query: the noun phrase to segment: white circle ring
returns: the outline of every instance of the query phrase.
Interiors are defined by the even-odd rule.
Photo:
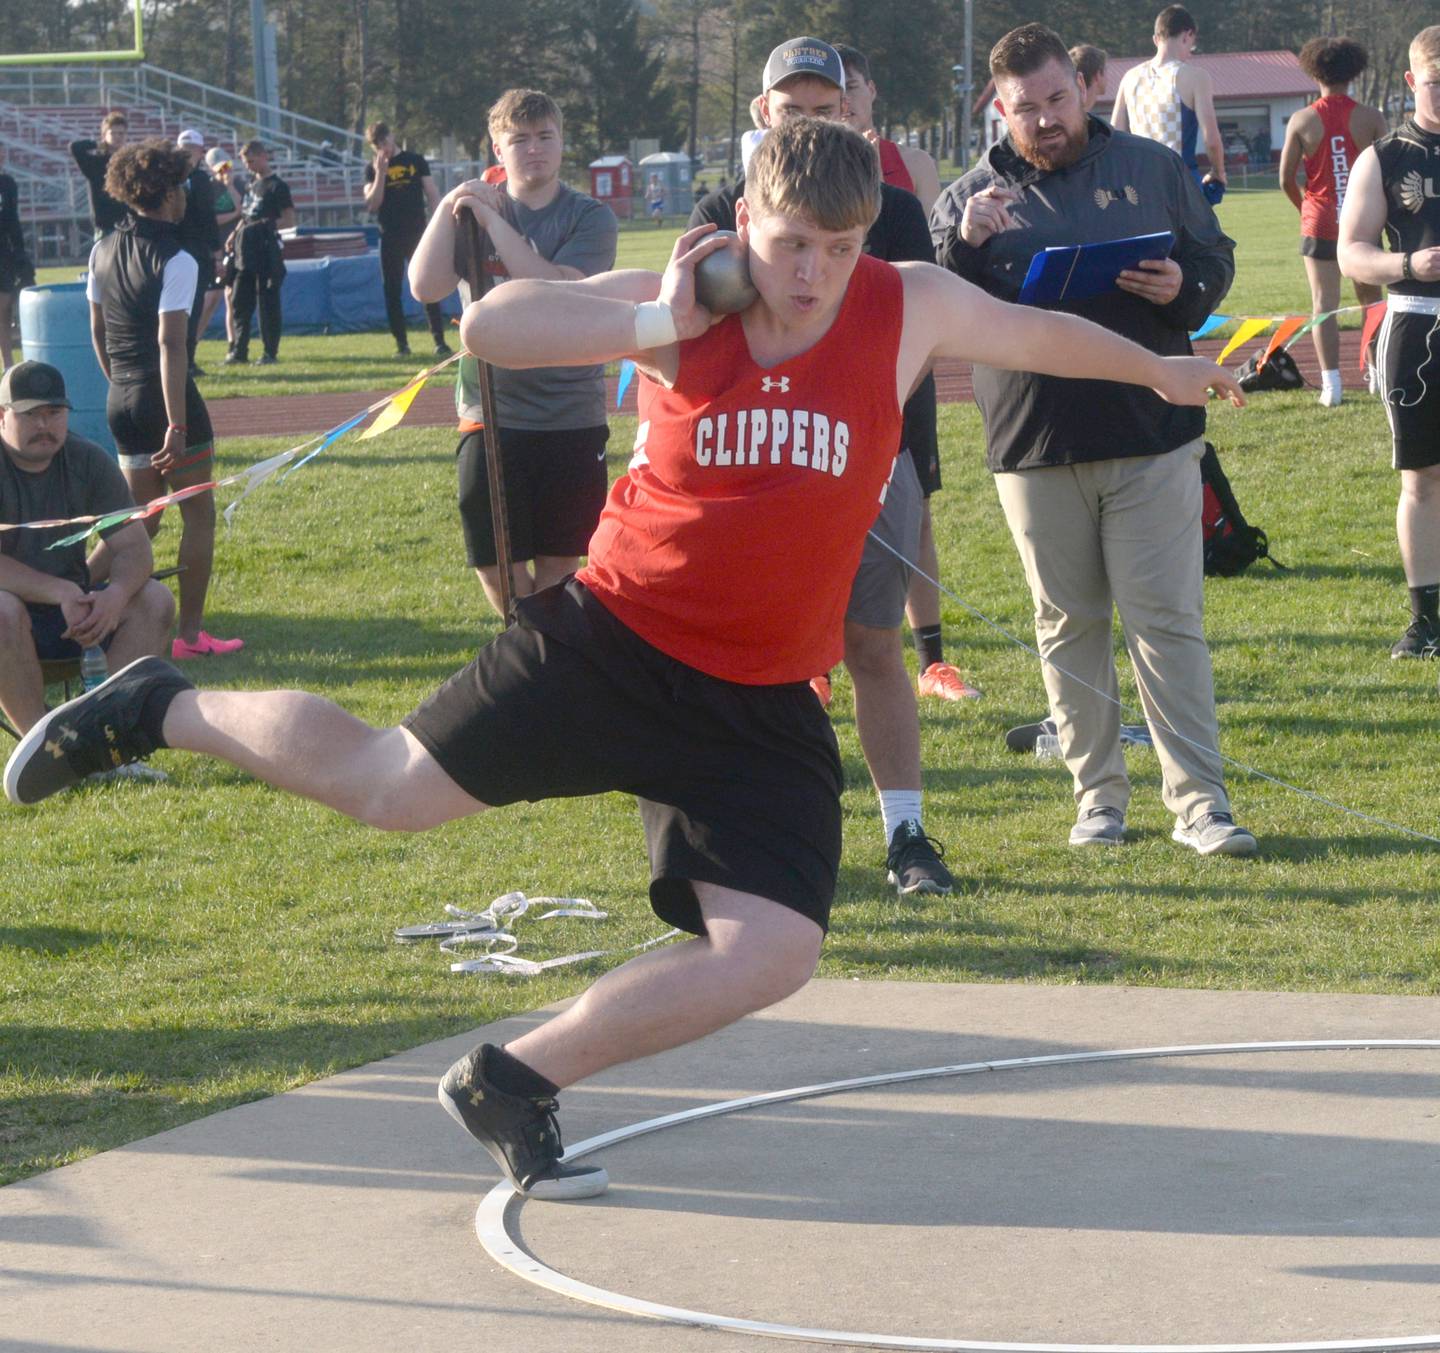
[[[954,1353],[1393,1353],[1398,1350],[1440,1349],[1440,1333],[1415,1336],[1270,1343],[1220,1344],[1089,1344],[1010,1342],[910,1337],[795,1326],[744,1319],[661,1304],[590,1285],[554,1270],[526,1251],[508,1228],[526,1199],[503,1180],[480,1201],[474,1223],[481,1245],[499,1265],[527,1281],[561,1295],[626,1314],[687,1325],[804,1342],[879,1349],[944,1350]],[[987,1072],[1098,1062],[1245,1053],[1403,1049],[1440,1049],[1438,1039],[1370,1039],[1233,1043],[1141,1048],[1049,1055],[969,1063],[840,1080],[725,1101],[639,1122],[577,1143],[565,1154],[566,1161],[588,1156],[613,1145],[663,1129],[759,1106],[803,1100],[862,1088]]]

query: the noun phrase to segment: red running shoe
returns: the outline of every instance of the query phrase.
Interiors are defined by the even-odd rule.
[[[920,695],[955,701],[980,698],[984,692],[964,682],[959,670],[949,663],[937,662],[928,666],[918,679],[918,690]]]

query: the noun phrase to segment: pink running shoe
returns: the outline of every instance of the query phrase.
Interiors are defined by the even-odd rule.
[[[179,660],[232,653],[244,648],[244,641],[240,639],[216,639],[201,629],[197,641],[192,644],[176,636],[172,643],[172,659]]]
[[[927,667],[918,680],[918,690],[920,695],[955,701],[980,698],[983,692],[965,682],[957,668],[945,662],[936,662]]]

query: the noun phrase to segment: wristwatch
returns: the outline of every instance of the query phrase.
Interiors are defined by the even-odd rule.
[[[1403,255],[1402,262],[1402,280],[1414,280],[1414,274],[1412,264],[1412,254],[1408,252]]]

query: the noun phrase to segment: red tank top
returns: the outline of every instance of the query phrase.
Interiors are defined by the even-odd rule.
[[[902,157],[897,143],[880,137],[876,142],[879,153],[882,178],[885,183],[915,193],[915,183]]]
[[[1311,105],[1321,118],[1323,131],[1321,140],[1314,154],[1304,158],[1304,165],[1307,179],[1301,209],[1301,234],[1306,237],[1329,240],[1338,239],[1338,213],[1344,199],[1350,173],[1360,150],[1350,133],[1350,116],[1357,103],[1347,95],[1326,95]]]
[[[729,316],[701,337],[683,344],[674,389],[641,377],[636,444],[628,472],[613,486],[579,577],[614,615],[653,647],[709,675],[749,686],[804,681],[838,663],[843,655],[843,618],[867,531],[877,516],[901,440],[901,413],[893,382],[903,317],[902,281],[894,266],[862,255],[831,328],[810,350],[767,369],[752,360],[739,315]]]

